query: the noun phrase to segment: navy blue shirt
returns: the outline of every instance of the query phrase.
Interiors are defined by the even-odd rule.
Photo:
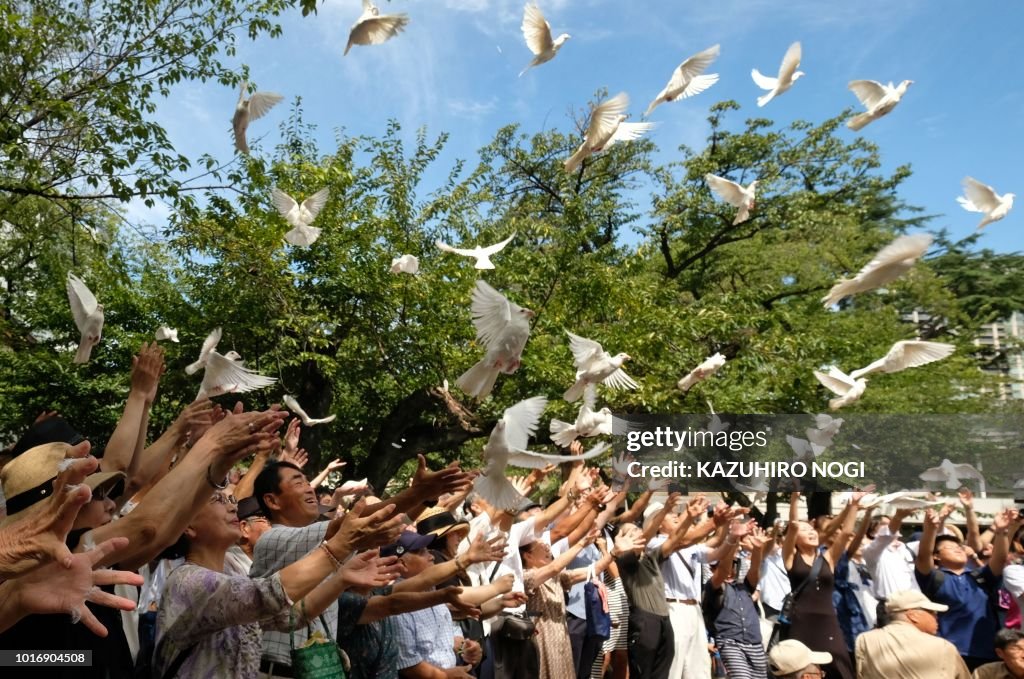
[[[935,567],[927,576],[915,570],[917,581],[923,593],[932,601],[949,606],[949,611],[939,614],[939,636],[954,644],[962,656],[996,659],[993,643],[994,636],[999,630],[999,621],[990,603],[990,597],[1001,585],[1002,577],[993,575],[989,567],[964,572],[958,575],[947,569]]]

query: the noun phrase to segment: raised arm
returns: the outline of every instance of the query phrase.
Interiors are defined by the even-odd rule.
[[[646,508],[649,504],[653,495],[653,491],[649,490],[645,490],[637,499],[630,508],[623,512],[618,518],[618,523],[631,523],[635,522],[641,518]]]
[[[846,550],[848,555],[852,558],[854,554],[858,551],[865,537],[873,517],[874,507],[869,507],[865,512],[864,516],[858,526]]]
[[[827,554],[830,564],[834,569],[842,555],[847,549],[853,537],[855,524],[859,507],[859,503],[862,493],[852,493],[851,499],[839,514],[842,521],[839,532],[834,538],[828,549]]]
[[[214,404],[208,399],[202,399],[187,405],[174,421],[155,442],[133,458],[128,475],[128,488],[125,495],[131,496],[155,482],[168,466],[171,457],[186,441],[191,427],[195,424],[210,420],[214,412]],[[145,435],[144,429],[140,427],[140,437]]]
[[[992,573],[997,577],[1001,576],[1005,567],[1008,553],[1010,536],[1020,525],[1020,518],[1016,509],[1008,508],[996,514],[993,523],[994,536],[992,553],[989,562],[989,567]]]
[[[328,463],[328,464],[310,483],[313,488],[316,489],[325,481],[329,474],[344,467],[347,463],[339,459],[334,459]]]
[[[761,565],[765,556],[772,547],[774,540],[762,529],[755,525],[751,524],[746,538],[750,551],[750,566],[746,575],[746,581],[751,592],[755,591],[759,585]]]
[[[790,494],[789,513],[789,521],[787,525],[787,529],[782,544],[782,556],[784,565],[788,572],[792,567],[796,551],[796,541],[799,528],[799,502],[801,495],[798,491]]]
[[[922,534],[915,563],[916,572],[923,576],[930,575],[934,568],[934,558],[933,554],[937,535],[942,522],[940,515],[934,509],[930,508],[926,510],[922,528]]]
[[[642,534],[646,543],[657,535],[664,520],[677,504],[680,500],[680,493],[671,493],[666,500],[663,507],[654,515],[651,520],[645,521]]]
[[[593,540],[589,539],[574,544],[570,548],[554,559],[547,565],[527,571],[530,575],[529,581],[535,589],[541,585],[549,579],[557,575],[567,568],[569,564],[587,544],[590,544]]]
[[[504,557],[506,548],[506,541],[503,535],[496,536],[488,540],[481,532],[475,538],[466,552],[457,556],[453,559],[428,567],[418,575],[395,584],[393,591],[398,592],[413,591],[429,589],[453,577],[473,564],[501,561]]]
[[[107,443],[100,465],[101,471],[108,472],[119,471],[127,473],[136,454],[140,436],[140,428],[148,411],[146,400],[147,394],[155,390],[155,386],[163,369],[162,350],[158,347],[143,343],[138,356],[134,357],[131,374],[130,389],[123,413],[113,433]]]
[[[234,462],[253,448],[268,447],[278,438],[274,432],[280,425],[283,414],[275,411],[230,414],[212,427],[196,444],[185,458],[148,492],[143,501],[123,519],[96,528],[86,535],[97,544],[115,537],[127,537],[131,543],[118,555],[118,565],[128,570],[136,569],[147,563],[180,537],[189,521],[210,498],[216,484],[226,476]],[[78,550],[84,550],[90,541],[83,539]]]
[[[966,519],[967,532],[965,538],[965,543],[977,553],[981,553],[982,547],[980,536],[979,523],[973,505],[973,494],[968,488],[961,488],[958,493],[959,497]]]
[[[426,502],[433,500],[446,493],[461,493],[472,481],[475,475],[461,470],[457,461],[436,472],[430,470],[427,466],[425,456],[418,454],[418,466],[411,483],[408,488],[386,500],[382,501],[379,505],[395,504],[397,513],[403,513],[415,520],[423,510]],[[377,505],[367,509],[377,509]]]

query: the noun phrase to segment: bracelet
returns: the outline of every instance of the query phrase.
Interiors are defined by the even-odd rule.
[[[335,556],[331,551],[326,541],[326,540],[320,543],[319,547],[322,548],[329,558],[334,566],[335,570],[342,568],[342,563]]]
[[[220,485],[214,482],[211,476],[212,464],[207,467],[206,478],[207,482],[216,490],[222,490],[226,489],[227,485],[227,481],[226,477]]]

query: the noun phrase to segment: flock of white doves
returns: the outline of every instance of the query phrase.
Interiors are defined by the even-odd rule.
[[[456,380],[460,390],[477,399],[487,399],[499,374],[515,374],[530,333],[533,312],[515,303],[479,279],[472,294],[471,312],[478,342],[486,347],[486,355]],[[570,403],[585,398],[575,424],[551,421],[552,440],[565,447],[578,438],[611,434],[611,412],[606,408],[596,410],[596,384],[615,389],[634,389],[639,386],[621,367],[630,357],[627,353],[609,354],[598,342],[568,332],[576,369],[575,382],[563,395]],[[522,498],[503,473],[506,464],[536,468],[565,458],[526,450],[529,436],[534,434],[548,400],[536,396],[508,408],[492,432],[484,451],[486,466],[477,482],[477,490],[499,507],[515,507]],[[834,411],[862,397],[867,384],[865,376],[876,372],[891,373],[941,360],[954,352],[954,345],[918,340],[897,342],[883,358],[848,374],[833,365],[827,372],[813,371],[818,381],[837,396],[828,402]],[[846,297],[885,286],[906,273],[932,244],[929,234],[901,236],[880,251],[854,278],[839,280],[822,300],[827,309]],[[592,112],[581,146],[564,164],[567,172],[576,172],[587,158],[619,142],[635,140],[654,127],[651,122],[626,123],[629,98],[622,92],[598,104]],[[206,338],[197,361],[186,368],[188,375],[205,370],[198,396],[247,391],[266,387],[277,381],[245,367],[236,351],[220,354],[216,349],[222,334],[219,327]],[[645,119],[658,105],[699,94],[719,81],[719,75],[703,73],[719,55],[718,44],[684,60],[645,111]],[[283,238],[292,245],[308,248],[318,239],[321,229],[311,226],[330,196],[325,187],[300,203],[274,187],[272,203],[291,228]],[[74,363],[85,363],[102,335],[103,308],[82,281],[69,272],[67,288],[74,319],[82,337]],[[847,122],[856,131],[893,111],[913,81],[904,80],[897,86],[866,80],[850,81],[849,87],[867,110]],[[352,27],[345,54],[355,45],[382,44],[402,31],[409,22],[406,14],[383,15],[370,0],[362,0],[363,12]],[[523,72],[552,60],[570,37],[567,33],[552,39],[551,27],[536,4],[526,4],[521,29],[534,58]],[[963,183],[965,196],[957,199],[965,209],[985,214],[978,228],[1007,216],[1015,194],[999,195],[991,188],[967,176]],[[259,119],[284,98],[272,92],[256,92],[247,98],[248,84],[243,82],[232,122],[236,148],[247,155],[246,131],[251,121]],[[756,85],[768,92],[756,100],[760,107],[791,89],[800,76],[801,47],[799,41],[788,48],[776,77],[765,76],[755,69],[750,73]],[[755,206],[756,179],[746,187],[710,173],[705,178],[709,188],[737,210],[734,225],[747,220]],[[513,240],[516,234],[494,245],[464,249],[436,241],[439,250],[475,259],[475,269],[495,269],[491,259]],[[716,352],[679,381],[677,387],[685,393],[725,365],[725,357]],[[416,275],[420,266],[416,256],[406,253],[392,260],[391,272]],[[331,421],[334,416],[318,420],[310,418],[290,396],[285,402],[308,426]],[[162,326],[156,333],[157,339],[177,342],[177,331]],[[584,459],[600,455],[607,446],[601,443],[584,455]]]

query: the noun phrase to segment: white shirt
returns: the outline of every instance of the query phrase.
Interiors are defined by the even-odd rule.
[[[667,559],[660,561],[660,566],[665,584],[665,595],[667,599],[690,600],[701,601],[702,565],[707,563],[711,549],[705,544],[697,544],[672,553]],[[660,534],[650,541],[647,547],[648,553],[653,553],[659,550],[668,539],[668,535]]]
[[[1002,575],[1003,579],[1003,588],[1017,599],[1018,606],[1024,611],[1024,565],[1009,565],[1004,567]]]
[[[496,571],[494,562],[472,565],[467,569],[468,573],[485,585],[509,573],[514,576],[513,592],[525,592],[522,563],[519,550],[520,546],[536,540],[535,529],[535,519],[532,517],[524,521],[512,524],[507,534],[507,547],[505,559],[499,564]],[[499,528],[491,523],[487,513],[482,513],[470,522],[470,532],[458,547],[457,554],[465,553],[469,548],[470,543],[477,535],[482,533],[489,539],[499,534],[504,534]],[[525,604],[515,608],[505,609],[512,613],[523,613],[526,608]]]
[[[791,585],[785,568],[781,549],[776,549],[763,559],[760,570],[759,588],[763,604],[777,610],[781,610],[784,599],[791,591]]]
[[[914,574],[916,557],[911,548],[900,540],[900,536],[892,534],[887,526],[881,526],[873,541],[863,549],[863,557],[873,578],[873,586],[872,593],[876,599],[886,599],[895,592],[920,589]]]

